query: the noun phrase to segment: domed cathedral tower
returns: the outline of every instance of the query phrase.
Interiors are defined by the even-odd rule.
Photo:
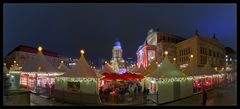
[[[122,60],[122,53],[123,51],[121,47],[121,43],[117,40],[114,44],[112,51],[112,61],[113,59]]]
[[[121,44],[119,40],[117,40],[114,44],[112,51],[112,57],[111,64],[113,68],[113,70],[116,70],[114,71],[119,72],[119,69],[124,68],[125,68],[125,62],[122,57],[123,50],[122,49]]]

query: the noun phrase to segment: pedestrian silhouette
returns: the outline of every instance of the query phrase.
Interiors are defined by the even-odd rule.
[[[205,90],[205,86],[206,85],[202,84],[202,96],[203,100],[202,98],[203,101],[202,102],[204,107],[206,105],[207,95],[206,88]]]

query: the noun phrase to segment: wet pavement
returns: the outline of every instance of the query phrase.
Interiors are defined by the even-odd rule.
[[[206,105],[209,106],[233,106],[237,105],[237,88],[236,83],[232,83],[225,86],[224,86],[210,90],[207,93],[207,101]],[[70,104],[56,101],[53,99],[47,99],[43,97],[33,94],[31,94],[31,106],[70,106],[74,104]],[[166,104],[163,104],[163,106],[201,106],[202,104],[202,94],[192,95],[191,97],[180,100]],[[140,105],[152,106],[156,106],[157,105],[150,100],[147,100],[145,103]],[[122,105],[120,104],[114,104],[117,105]],[[131,105],[130,103],[129,105]]]
[[[225,86],[222,86],[208,91],[207,94],[207,99],[206,106],[236,106],[237,104],[237,87],[236,83],[232,83]],[[202,94],[198,94],[191,97],[184,99],[173,102],[172,103],[164,104],[164,106],[202,106]]]

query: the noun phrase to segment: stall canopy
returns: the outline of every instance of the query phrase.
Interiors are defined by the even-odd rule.
[[[82,52],[80,58],[75,66],[66,73],[61,76],[64,77],[79,77],[92,78],[96,78],[97,76],[95,72],[90,66],[87,62],[85,58],[83,53]]]
[[[106,62],[103,68],[99,73],[99,74],[108,73],[118,73],[116,72],[112,69],[111,65],[110,65],[107,63]]]
[[[56,68],[51,64],[48,62],[44,55],[43,55],[41,50],[39,50],[36,56],[31,60],[23,66],[22,71],[25,72],[43,73],[51,73],[62,74],[65,73],[61,71]]]
[[[58,65],[58,70],[65,72],[68,72],[69,70],[69,68],[65,65],[63,61],[62,60],[59,66]]]
[[[141,75],[146,76],[150,74],[157,69],[157,64],[155,60],[152,60],[150,64],[142,74],[141,72]]]
[[[6,64],[4,64],[3,71],[3,72],[5,75],[9,73],[9,71],[6,66]]]
[[[162,62],[161,66],[154,71],[153,73],[148,76],[148,77],[159,78],[166,78],[177,77],[181,77],[185,76],[183,73],[170,62],[167,56],[165,56],[164,60]]]
[[[220,73],[216,71],[209,63],[208,61],[202,69],[203,74],[206,75],[218,74]]]
[[[142,73],[146,70],[142,64],[141,64],[139,68],[138,69],[134,71],[134,73],[141,74]]]
[[[191,61],[190,61],[189,65],[184,69],[183,68],[183,73],[188,76],[196,76],[203,75],[205,74],[201,72],[203,71],[198,67],[197,68],[197,64]]]

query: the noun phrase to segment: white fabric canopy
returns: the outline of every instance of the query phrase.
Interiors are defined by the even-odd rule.
[[[205,65],[202,69],[203,74],[208,75],[214,74],[218,74],[220,73],[216,71],[209,63],[208,61],[206,65],[205,63]]]
[[[15,64],[10,68],[10,71],[20,71],[21,69],[21,67],[20,67]]]
[[[153,74],[153,70],[154,72],[157,68],[157,64],[155,60],[152,60],[150,64],[147,68],[142,74],[141,72],[141,75],[146,76],[151,74],[152,72]]]
[[[75,66],[66,73],[61,76],[64,77],[85,77],[92,78],[96,78],[97,76],[95,72],[90,66],[87,62],[83,54],[81,54],[80,58]]]
[[[62,73],[64,72],[60,71],[56,68],[50,63],[48,61],[42,53],[43,52],[38,52],[38,54],[31,60],[23,66],[22,71],[24,72],[28,72],[43,73]]]
[[[148,75],[148,77],[161,78],[166,78],[177,77],[181,77],[185,75],[175,66],[170,62],[167,56],[165,56],[164,60],[162,62],[161,66],[155,70],[152,74]]]
[[[197,64],[191,61],[187,67],[183,70],[183,73],[188,76],[193,76],[204,75],[204,74],[200,68],[196,66],[198,65]]]
[[[68,67],[63,64],[65,63],[61,63],[58,67],[59,70],[64,72],[68,72],[69,70],[69,68]]]
[[[110,65],[107,63],[106,62],[102,70],[99,72],[100,74],[105,73],[118,73],[116,72],[112,69],[111,65]]]
[[[9,71],[6,66],[5,64],[3,68],[3,73],[5,74],[9,73]]]
[[[135,73],[142,73],[146,70],[143,66],[142,63],[138,69],[133,72]]]

